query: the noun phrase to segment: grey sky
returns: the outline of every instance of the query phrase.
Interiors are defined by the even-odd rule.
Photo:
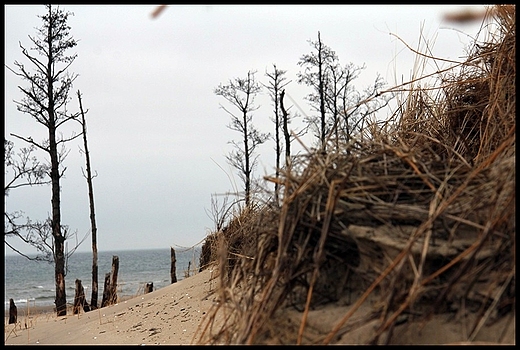
[[[416,57],[392,33],[397,35],[413,48],[417,48],[422,40],[428,40],[435,56],[462,61],[465,46],[478,32],[481,23],[454,27],[442,22],[442,15],[448,11],[460,10],[461,6],[352,6],[293,6],[169,5],[156,20],[150,16],[156,5],[103,6],[99,5],[61,5],[61,9],[75,13],[69,19],[72,36],[79,41],[73,51],[79,55],[69,70],[80,75],[74,84],[70,111],[78,111],[76,91],[81,91],[87,115],[88,137],[92,166],[97,175],[94,185],[99,250],[164,248],[196,245],[215,227],[211,215],[211,196],[243,189],[235,170],[227,164],[225,156],[232,148],[228,141],[239,139],[239,135],[227,128],[230,118],[220,105],[233,109],[213,92],[215,87],[237,77],[245,77],[249,70],[256,70],[258,81],[267,82],[264,72],[272,70],[272,64],[287,71],[287,78],[293,81],[286,88],[288,94],[307,115],[312,113],[303,97],[311,90],[296,83],[299,57],[312,51],[308,40],[316,40],[319,30],[323,42],[336,51],[342,64],[367,65],[355,85],[359,90],[373,82],[379,72],[391,87],[398,81],[410,79]],[[82,173],[85,164],[79,142],[68,145],[71,150],[65,162],[67,170],[62,181],[62,223],[77,231],[80,238],[90,231],[87,185]],[[35,35],[45,9],[42,5],[19,6],[5,5],[5,63],[13,68],[15,59],[29,66],[18,45],[30,46],[28,35]],[[5,137],[15,142],[17,148],[25,146],[22,141],[11,137],[10,132],[38,140],[45,138],[45,130],[30,117],[17,111],[13,101],[22,97],[17,86],[26,84],[5,68]],[[34,220],[44,220],[51,212],[49,187],[14,189],[4,203],[8,211],[21,210]],[[256,99],[260,109],[254,113],[254,123],[262,132],[272,132],[271,103],[266,94]],[[274,174],[274,142],[262,144],[260,163],[256,170],[256,177]],[[78,250],[91,250],[89,237]]]

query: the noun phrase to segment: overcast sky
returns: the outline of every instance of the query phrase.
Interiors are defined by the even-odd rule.
[[[313,113],[303,97],[312,91],[296,82],[299,57],[312,51],[309,40],[316,41],[319,30],[322,42],[337,52],[341,64],[367,65],[354,85],[360,90],[374,81],[378,72],[390,86],[410,78],[417,58],[391,32],[416,49],[426,39],[434,56],[461,61],[466,54],[465,48],[479,32],[480,22],[462,25],[442,22],[444,13],[461,10],[462,6],[330,5],[325,6],[169,5],[155,20],[151,16],[157,5],[61,5],[61,9],[75,13],[68,19],[72,35],[79,43],[69,54],[77,53],[77,58],[68,71],[80,74],[74,83],[69,111],[78,111],[76,92],[80,89],[87,114],[88,140],[92,167],[98,176],[94,179],[94,191],[99,250],[144,249],[192,246],[201,242],[214,228],[211,206],[212,196],[222,203],[224,194],[243,189],[236,170],[229,166],[225,157],[233,148],[228,141],[241,139],[238,133],[229,129],[230,116],[220,106],[234,110],[224,99],[213,94],[217,86],[237,77],[245,78],[248,71],[257,71],[256,79],[266,84],[265,70],[272,71],[272,64],[287,72],[287,78],[292,81],[286,88],[293,110],[308,114]],[[90,232],[87,182],[82,174],[86,162],[79,150],[83,141],[68,144],[70,152],[65,162],[67,169],[61,181],[62,223],[78,231],[78,240]],[[14,60],[34,69],[22,54],[18,43],[30,48],[29,35],[34,36],[43,23],[37,16],[46,13],[43,5],[5,5],[5,64],[14,68]],[[28,85],[5,68],[5,138],[15,142],[16,149],[27,145],[12,137],[11,133],[43,141],[47,131],[29,116],[18,112],[13,101],[22,97],[18,87]],[[22,210],[34,220],[43,220],[51,214],[51,187],[13,189],[5,200],[6,211]],[[260,107],[254,114],[253,122],[260,131],[272,133],[271,104],[266,93],[255,100]],[[269,141],[260,147],[260,162],[255,171],[255,177],[274,174],[274,141]],[[78,250],[91,251],[90,235]],[[27,254],[35,251],[9,240]],[[69,249],[76,243],[70,240]]]

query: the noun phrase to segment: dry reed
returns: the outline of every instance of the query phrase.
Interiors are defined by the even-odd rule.
[[[343,334],[370,322],[376,322],[375,331],[368,344],[391,344],[394,327],[412,318],[425,323],[436,313],[468,309],[479,315],[464,340],[472,344],[483,325],[515,311],[515,153],[516,135],[515,6],[496,5],[491,12],[500,29],[486,43],[476,45],[466,61],[438,73],[437,86],[421,88],[417,83],[409,91],[402,106],[387,122],[368,126],[359,137],[347,143],[330,142],[327,153],[312,153],[293,159],[290,168],[282,169],[280,182],[283,186],[283,204],[279,207],[269,203],[242,211],[223,230],[208,236],[206,261],[218,261],[221,282],[216,291],[219,301],[209,313],[196,342],[210,344],[341,344]],[[356,296],[349,311],[327,330],[310,329],[311,312],[316,306],[343,300],[347,294]],[[370,299],[373,312],[354,320],[353,314]],[[286,320],[290,310],[297,310],[299,325]]]

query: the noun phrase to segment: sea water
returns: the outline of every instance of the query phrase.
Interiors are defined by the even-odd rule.
[[[98,252],[98,303],[101,304],[104,288],[105,275],[111,272],[113,256],[118,256],[119,260],[118,281],[117,293],[119,297],[132,296],[143,294],[146,283],[153,283],[154,290],[164,287],[171,284],[170,270],[171,266],[171,249],[113,251]],[[5,284],[4,289],[5,310],[9,309],[9,298],[13,299],[16,305],[25,307],[28,302],[30,307],[39,306],[54,306],[55,296],[54,263],[32,261],[19,255],[6,255],[4,269]],[[87,302],[91,300],[92,276],[92,252],[76,252],[67,259],[67,270],[65,278],[67,304],[72,306],[75,293],[75,280],[80,279],[84,288]],[[176,274],[178,282],[188,276],[188,268],[190,268],[190,276],[198,271],[200,252],[200,247],[195,247],[188,249],[175,249],[176,261]]]

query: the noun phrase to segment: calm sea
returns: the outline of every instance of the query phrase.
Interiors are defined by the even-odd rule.
[[[98,252],[98,300],[101,304],[104,287],[105,274],[111,272],[113,256],[119,256],[118,287],[118,297],[133,296],[143,294],[145,285],[152,282],[155,290],[171,284],[170,272],[171,262],[171,250],[168,248],[156,250],[138,250]],[[17,306],[26,306],[28,302],[30,307],[37,306],[54,306],[55,294],[54,271],[54,265],[46,262],[38,262],[32,261],[18,255],[7,255],[5,259],[5,292],[4,299],[6,311],[9,307],[9,299],[12,298]],[[75,292],[75,280],[80,279],[84,287],[87,301],[90,302],[91,297],[92,271],[92,252],[76,252],[68,259],[68,271],[65,278],[67,303],[72,305]],[[184,279],[189,266],[191,270],[190,275],[197,271],[199,266],[200,246],[189,249],[175,249],[176,257],[176,273],[178,281]]]

